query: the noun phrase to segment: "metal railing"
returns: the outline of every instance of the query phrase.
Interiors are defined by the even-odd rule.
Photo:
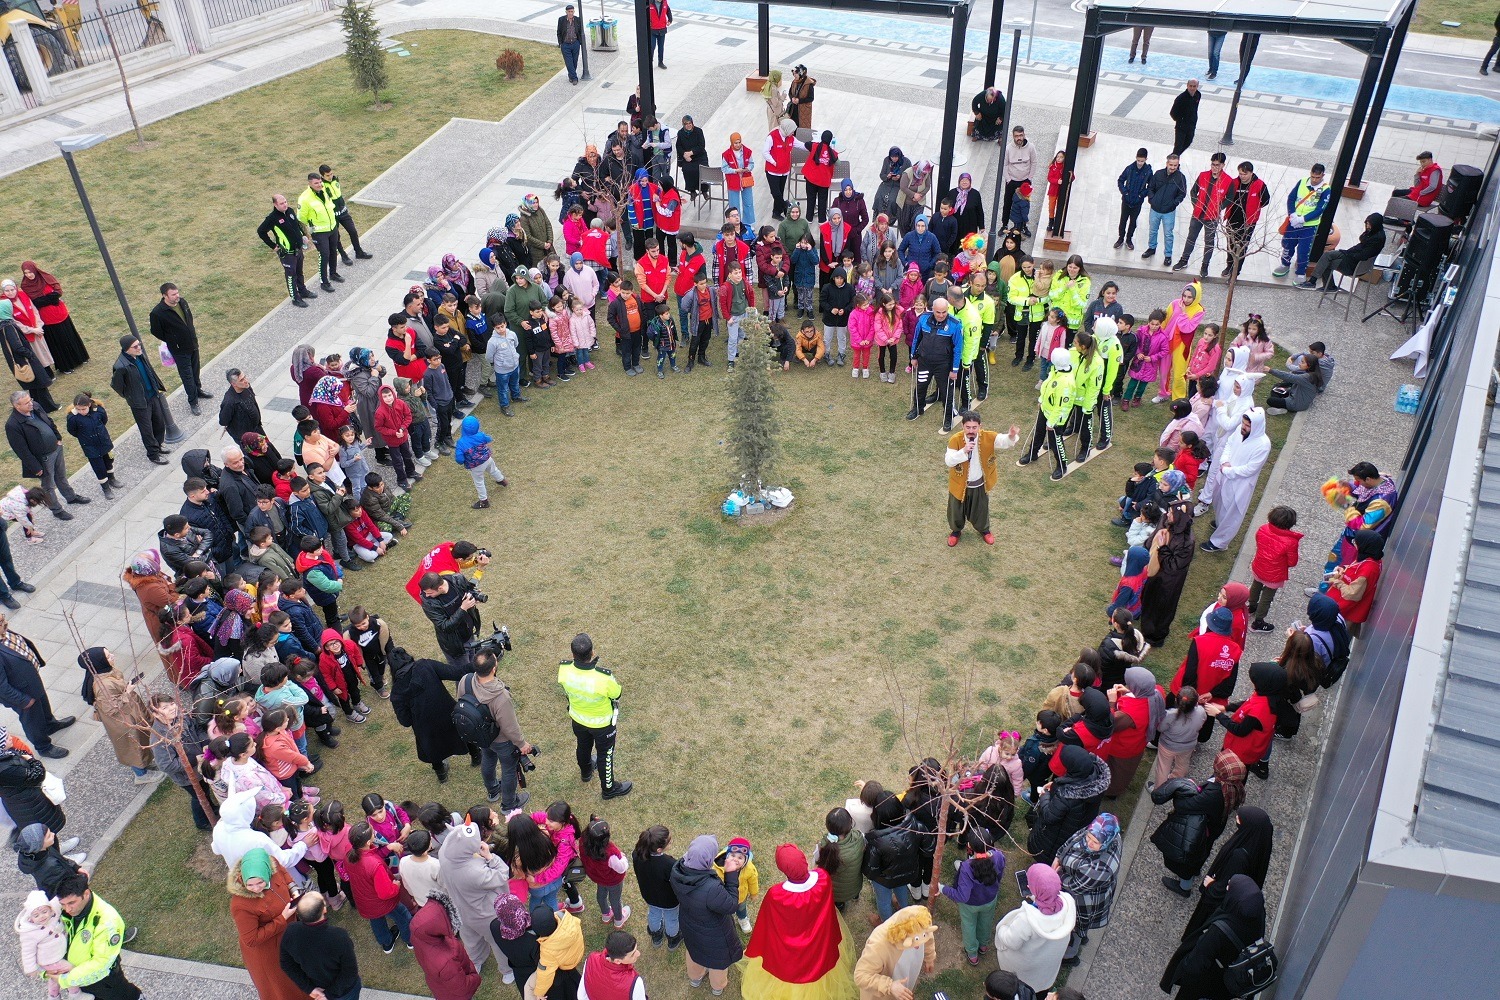
[[[239,21],[255,17],[287,6],[306,5],[307,0],[204,0],[204,7],[208,24],[212,28],[216,28]]]
[[[52,11],[57,26],[46,29],[34,27],[33,34],[39,53],[50,70],[54,59],[60,61],[63,70],[71,69],[112,61],[113,55],[110,38],[122,56],[167,42],[168,38],[154,0],[137,0],[110,7],[91,7],[86,15],[75,2],[60,4]]]

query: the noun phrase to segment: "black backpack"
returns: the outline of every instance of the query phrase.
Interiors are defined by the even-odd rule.
[[[459,695],[451,714],[451,720],[460,737],[468,744],[482,748],[491,745],[498,734],[496,725],[486,706],[479,702],[474,693],[474,674],[468,674],[459,682]]]
[[[1263,937],[1258,938],[1246,946],[1225,920],[1215,920],[1212,926],[1218,926],[1233,946],[1238,949],[1236,957],[1223,968],[1224,983],[1230,994],[1238,998],[1249,998],[1269,989],[1278,980],[1279,962],[1272,944]]]

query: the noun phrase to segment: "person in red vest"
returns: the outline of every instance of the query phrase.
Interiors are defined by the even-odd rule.
[[[672,286],[671,264],[668,256],[660,252],[658,240],[648,239],[645,244],[645,253],[635,263],[635,278],[642,299],[646,306],[647,317],[656,315],[655,305],[667,302]]]
[[[585,260],[596,272],[602,285],[607,283],[606,275],[611,271],[609,252],[610,234],[603,219],[596,218],[590,223],[590,227],[583,237],[581,251]]]
[[[749,263],[752,257],[749,244],[739,237],[738,228],[731,222],[726,222],[721,231],[721,235],[714,248],[714,270],[711,278],[715,284],[723,283],[727,278],[730,268],[725,264],[737,261],[749,278],[751,274]]]
[[[662,242],[666,257],[669,261],[676,258],[678,239],[681,231],[682,215],[682,195],[676,188],[674,179],[669,174],[662,179],[655,204],[655,217],[658,233],[658,238]]]
[[[792,167],[792,149],[808,149],[807,145],[796,138],[796,124],[790,119],[783,119],[776,128],[770,132],[763,148],[764,170],[773,200],[772,220],[780,221],[784,218],[788,205],[785,195],[785,186]]]
[[[728,206],[738,210],[744,224],[753,227],[755,221],[753,155],[749,147],[743,145],[741,133],[735,132],[730,134],[730,146],[721,155],[721,166],[724,176]]]
[[[674,285],[673,290],[679,305],[679,329],[685,339],[690,337],[693,327],[689,325],[687,312],[683,303],[683,299],[693,287],[698,276],[707,274],[707,262],[695,236],[690,232],[682,233],[678,240],[677,262],[674,272]]]
[[[1225,707],[1236,683],[1242,648],[1229,637],[1234,615],[1228,608],[1221,607],[1211,611],[1207,617],[1207,630],[1191,639],[1187,652],[1170,685],[1170,691],[1175,697],[1184,685],[1193,687],[1208,699],[1207,710],[1211,712],[1211,706]],[[1211,715],[1199,735],[1199,743],[1206,743],[1212,734],[1213,723]]]
[[[648,51],[648,60],[652,52],[656,53],[658,68],[667,69],[664,60],[664,44],[666,31],[673,20],[673,13],[667,0],[648,0],[648,14],[650,34],[650,47]]]
[[[411,325],[413,319],[405,310],[391,314],[388,318],[389,329],[385,347],[387,355],[393,360],[396,377],[407,378],[419,383],[426,373],[427,363],[419,354],[419,342],[416,332]]]
[[[1429,151],[1423,151],[1416,155],[1418,167],[1414,175],[1413,184],[1409,189],[1397,190],[1389,201],[1384,213],[1388,217],[1409,222],[1418,214],[1436,203],[1443,192],[1443,169],[1434,162],[1433,154]]]
[[[607,935],[604,949],[590,954],[584,963],[581,987],[577,993],[582,1000],[646,1000],[647,993],[644,981],[635,968],[641,954],[635,936],[622,930],[613,930]]]
[[[829,213],[828,220],[819,226],[819,283],[821,287],[830,281],[832,269],[839,264],[840,256],[849,245],[851,228],[843,219],[841,209],[833,208]]]
[[[1270,198],[1270,192],[1266,184],[1255,174],[1253,162],[1243,161],[1237,166],[1237,177],[1230,187],[1225,199],[1223,215],[1227,250],[1229,259],[1220,277],[1228,277],[1233,269],[1236,275],[1242,272],[1248,245],[1262,210]],[[1206,276],[1206,264],[1202,274]]]
[[[1268,760],[1275,728],[1273,699],[1277,699],[1286,686],[1287,679],[1285,669],[1275,662],[1257,662],[1250,667],[1250,678],[1255,691],[1248,700],[1228,705],[1210,704],[1205,706],[1211,727],[1215,719],[1227,730],[1222,749],[1238,756],[1249,772],[1264,780],[1269,778]]]
[[[424,574],[431,572],[441,575],[461,573],[468,568],[479,567],[475,575],[476,580],[482,577],[483,568],[490,562],[490,553],[467,541],[441,543],[424,556],[406,585],[406,592],[420,605],[422,598],[419,582]]]
[[[828,209],[828,192],[839,155],[835,148],[832,131],[824,130],[819,140],[807,146],[808,156],[801,167],[807,190],[807,208],[806,215],[809,222],[813,219],[815,213],[819,222],[826,221]]]
[[[1196,242],[1201,231],[1204,239],[1204,250],[1199,274],[1206,278],[1213,251],[1216,232],[1233,179],[1224,172],[1225,156],[1221,151],[1212,154],[1210,169],[1201,173],[1195,182],[1190,193],[1193,201],[1191,220],[1185,247],[1173,270],[1180,271],[1187,269]]]
[[[639,258],[644,254],[647,241],[655,238],[656,228],[655,210],[661,190],[645,168],[637,168],[634,180],[627,190],[624,215],[629,226],[632,240],[632,258]]]

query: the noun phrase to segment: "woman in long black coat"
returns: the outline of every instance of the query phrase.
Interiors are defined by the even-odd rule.
[[[1213,844],[1221,834],[1229,818],[1243,801],[1246,772],[1243,762],[1231,751],[1221,751],[1215,758],[1212,777],[1200,786],[1190,778],[1172,779],[1151,791],[1152,800],[1159,805],[1172,802],[1172,811],[1149,839],[1162,852],[1164,865],[1179,878],[1162,876],[1162,885],[1185,898],[1190,895],[1192,882],[1207,860]]]
[[[733,919],[739,904],[738,893],[739,867],[730,867],[739,856],[731,853],[722,882],[714,872],[714,860],[718,854],[717,839],[710,835],[695,837],[684,856],[671,869],[670,883],[679,901],[679,922],[687,953],[686,965],[690,984],[700,986],[706,972],[712,990],[722,991],[728,980],[727,970],[743,956],[743,947]]]
[[[1231,995],[1224,982],[1224,967],[1237,957],[1242,948],[1265,934],[1265,904],[1262,891],[1248,875],[1236,875],[1229,882],[1223,902],[1202,927],[1185,933],[1181,944],[1168,963],[1160,982],[1161,991],[1169,993],[1176,986],[1176,1000],[1230,1000]],[[1231,929],[1238,942],[1225,933],[1224,924]]]
[[[20,364],[29,364],[34,378],[29,382],[18,382],[47,413],[55,412],[59,407],[51,396],[49,388],[54,378],[40,361],[32,347],[12,317],[12,307],[9,300],[0,300],[0,351],[13,375]]]
[[[1235,830],[1220,848],[1205,873],[1198,903],[1188,923],[1185,934],[1201,929],[1224,902],[1231,881],[1235,875],[1247,875],[1263,890],[1273,846],[1273,824],[1267,812],[1259,807],[1243,806],[1237,811]]]
[[[413,731],[418,759],[432,766],[440,782],[446,782],[449,773],[447,757],[471,752],[455,728],[451,717],[455,702],[438,673],[441,664],[428,659],[414,660],[404,648],[396,647],[390,651],[388,661],[392,671],[391,704],[399,723]]]
[[[10,748],[6,728],[0,725],[0,800],[14,824],[13,835],[31,824],[41,823],[56,833],[63,828],[66,818],[62,808],[54,804],[42,793],[41,786],[47,774],[44,763],[32,756]]]
[[[1146,641],[1159,648],[1166,642],[1176,615],[1179,602],[1197,546],[1193,536],[1194,519],[1190,505],[1185,500],[1173,504],[1167,509],[1165,525],[1154,537],[1151,545],[1152,561],[1156,566],[1156,572],[1147,579],[1142,591],[1142,611],[1139,627]]]

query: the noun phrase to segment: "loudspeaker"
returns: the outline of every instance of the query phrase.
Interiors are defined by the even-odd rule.
[[[1445,217],[1463,222],[1476,204],[1483,181],[1483,173],[1480,168],[1470,165],[1455,165],[1451,171],[1437,206],[1438,211]]]
[[[1405,260],[1398,286],[1398,294],[1418,303],[1435,287],[1439,270],[1447,254],[1456,226],[1452,219],[1443,214],[1428,212],[1416,217],[1404,254]]]

